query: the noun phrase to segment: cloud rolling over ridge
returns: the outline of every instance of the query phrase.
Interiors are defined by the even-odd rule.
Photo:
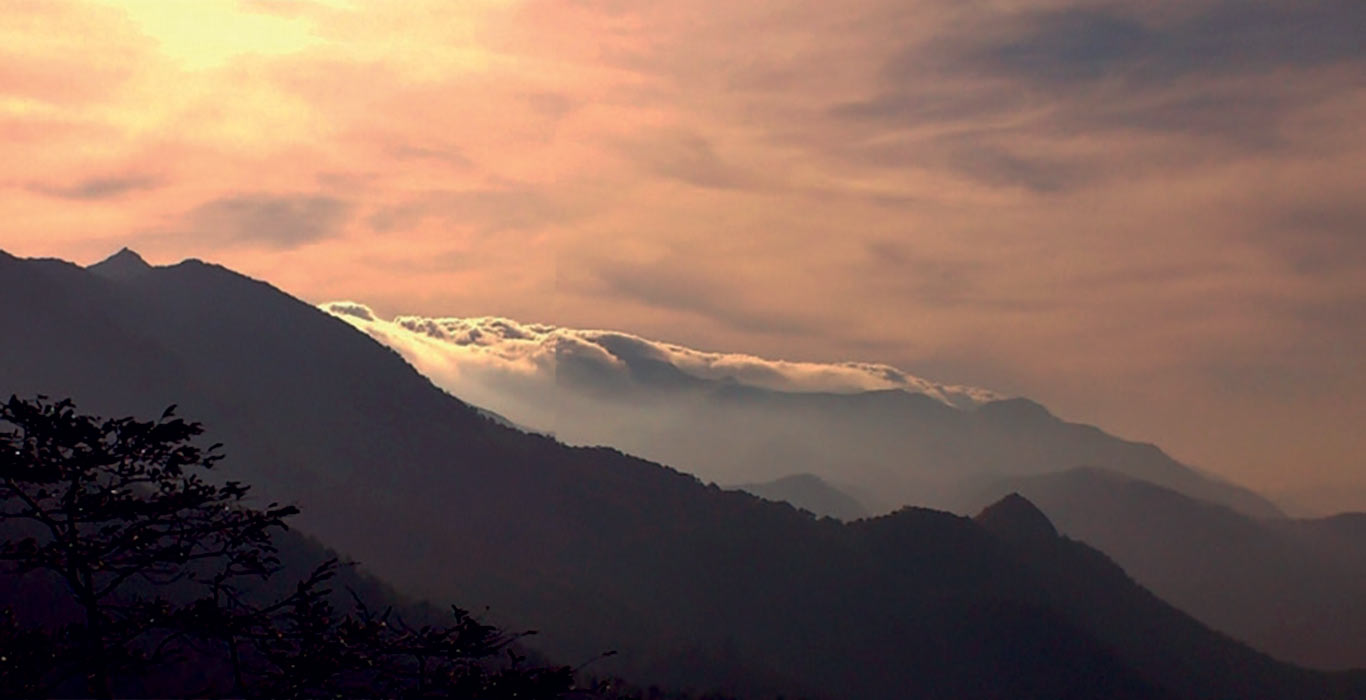
[[[431,318],[403,315],[386,322],[365,304],[353,302],[328,302],[319,307],[344,320],[399,352],[438,384],[458,396],[497,411],[509,410],[496,396],[479,402],[483,384],[500,378],[555,383],[564,364],[589,364],[607,376],[649,383],[648,368],[666,366],[694,379],[725,382],[782,392],[851,393],[894,389],[925,395],[955,408],[970,408],[1002,397],[986,389],[935,383],[884,364],[857,362],[820,363],[771,360],[750,355],[706,352],[614,331],[568,329],[547,324],[524,324],[507,318]]]
[[[1109,467],[1258,514],[1277,512],[1259,497],[1177,463],[1154,446],[1121,440],[1090,426],[1067,423],[1028,399],[1008,399],[985,389],[934,383],[884,364],[788,362],[747,355],[706,352],[614,331],[574,329],[495,317],[463,318],[399,317],[386,321],[363,303],[333,302],[320,307],[398,352],[436,384],[459,397],[530,430],[549,432],[570,444],[604,444],[670,465],[720,484],[740,484],[808,472],[846,486],[877,511],[911,504],[956,509],[982,485],[1003,475],[1037,473],[1085,464]]]

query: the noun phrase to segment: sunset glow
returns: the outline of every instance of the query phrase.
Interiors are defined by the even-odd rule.
[[[789,0],[784,2],[501,0],[381,2],[3,0],[0,27],[0,250],[91,263],[129,245],[157,264],[197,257],[231,266],[314,303],[355,298],[384,315],[495,316],[581,328],[612,328],[691,347],[795,361],[887,363],[935,380],[1035,398],[1061,415],[1164,446],[1178,458],[1277,495],[1311,482],[1341,486],[1291,496],[1334,506],[1366,507],[1366,362],[1366,201],[1359,192],[1366,169],[1366,11],[1358,0],[1269,3],[1006,2]]]

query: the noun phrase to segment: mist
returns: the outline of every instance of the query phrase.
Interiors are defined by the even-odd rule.
[[[1101,466],[1197,494],[1261,516],[1280,512],[1260,496],[1175,461],[1154,446],[1128,442],[1089,426],[1065,423],[1028,398],[1009,399],[983,388],[942,385],[884,365],[788,363],[749,356],[707,353],[615,332],[574,330],[508,320],[400,317],[386,322],[361,303],[333,302],[321,307],[398,352],[437,385],[470,403],[498,414],[527,431],[546,433],[569,444],[609,446],[673,466],[720,485],[763,483],[799,474],[811,474],[838,485],[876,514],[911,505],[968,512],[978,508],[983,487],[1004,476],[1048,472],[1080,466]]]

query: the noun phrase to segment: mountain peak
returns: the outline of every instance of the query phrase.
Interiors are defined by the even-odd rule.
[[[141,275],[152,268],[137,252],[125,247],[108,258],[87,268],[88,270],[108,279],[121,280],[132,278]]]
[[[1027,546],[1034,546],[1050,542],[1058,538],[1058,532],[1047,516],[1030,501],[1017,493],[1011,493],[992,505],[986,508],[974,518],[978,524],[997,537],[1010,543]]]

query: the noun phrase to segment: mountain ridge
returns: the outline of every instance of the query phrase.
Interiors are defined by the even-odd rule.
[[[1036,503],[1065,534],[1103,550],[1146,586],[1209,625],[1281,657],[1318,668],[1366,667],[1366,554],[1366,514],[1350,513],[1319,519],[1260,519],[1142,480],[1095,467],[1082,467],[1048,474],[1006,479],[986,488],[960,509],[968,511],[999,499],[1002,493],[1022,493]]]
[[[1155,445],[1116,438],[1093,426],[1063,421],[1038,402],[1022,397],[1005,398],[983,389],[938,385],[888,366],[863,363],[795,364],[749,356],[708,353],[613,331],[585,331],[497,318],[477,319],[404,317],[385,322],[359,302],[339,302],[319,306],[399,352],[437,384],[522,424],[545,430],[573,444],[610,444],[721,483],[765,483],[800,471],[856,486],[885,500],[868,506],[882,513],[906,504],[951,507],[977,479],[1056,470],[1059,464],[1097,463],[1259,516],[1282,516],[1275,504],[1252,491],[1176,461]],[[853,371],[869,383],[858,389],[844,377],[841,391],[820,385],[822,373]],[[777,462],[793,468],[780,472],[762,466]]]
[[[872,514],[855,498],[828,483],[819,477],[811,474],[797,474],[764,483],[734,485],[730,488],[743,491],[771,500],[786,502],[819,516],[831,517],[846,521],[856,520]]]
[[[1202,692],[1256,698],[1341,697],[1366,687],[1359,674],[1318,674],[1284,665],[1190,622],[1107,567],[1105,578],[1075,573],[1109,559],[1079,545],[1033,552],[999,540],[968,518],[918,508],[846,525],[701,482],[693,476],[606,448],[571,447],[500,425],[440,389],[392,352],[339,320],[262,283],[204,263],[170,266],[117,283],[76,267],[0,259],[0,293],[29,302],[0,306],[3,327],[24,329],[1,337],[0,390],[73,396],[82,408],[110,415],[158,413],[168,402],[209,427],[208,438],[229,445],[222,477],[240,478],[276,498],[303,506],[298,528],[361,560],[406,594],[489,607],[496,621],[543,630],[537,640],[557,658],[588,658],[618,648],[607,667],[668,684],[713,686],[752,696],[785,693],[829,697],[1194,697]],[[1192,658],[1221,658],[1240,671],[1184,667],[1175,642]]]

